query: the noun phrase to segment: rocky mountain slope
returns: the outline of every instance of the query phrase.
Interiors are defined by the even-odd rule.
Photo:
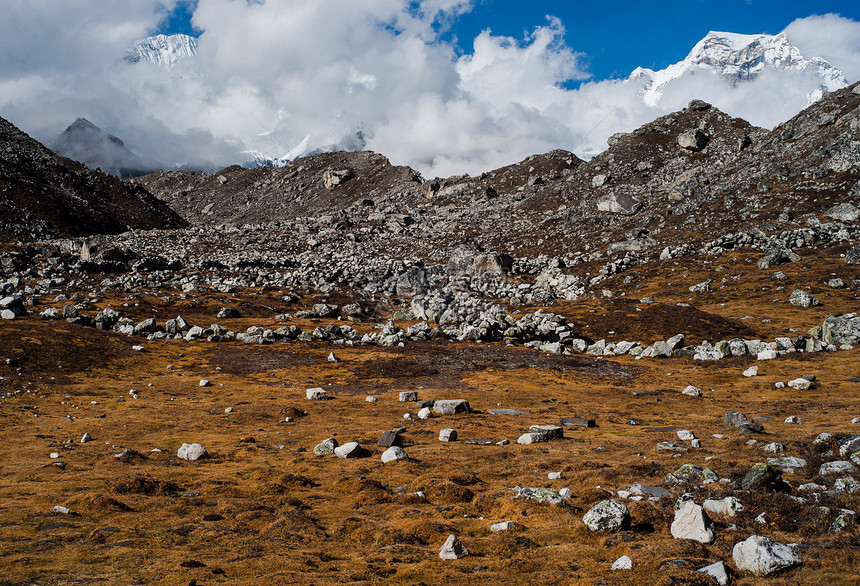
[[[84,118],[78,118],[62,132],[55,142],[50,145],[52,151],[60,155],[82,163],[91,169],[97,169],[124,179],[150,173],[158,167],[155,163],[145,161],[127,149],[121,139],[105,132]]]
[[[188,221],[205,225],[287,223],[303,226],[302,231],[318,231],[317,241],[328,241],[335,247],[358,241],[379,252],[404,258],[446,248],[453,242],[467,239],[510,254],[580,257],[623,256],[627,251],[657,255],[666,248],[729,246],[731,240],[753,239],[759,245],[771,238],[819,230],[830,206],[860,203],[857,172],[858,85],[831,94],[770,132],[733,118],[702,101],[693,101],[686,110],[659,118],[631,133],[613,136],[609,150],[585,163],[566,151],[553,151],[483,175],[426,180],[408,168],[393,167],[381,156],[368,153],[331,153],[304,158],[283,168],[229,168],[213,175],[161,172],[134,180],[176,209]]]
[[[187,224],[166,205],[141,188],[129,185],[106,173],[90,170],[81,164],[58,156],[5,120],[0,119],[0,231],[4,238],[22,239],[116,233],[132,229],[181,228]]]

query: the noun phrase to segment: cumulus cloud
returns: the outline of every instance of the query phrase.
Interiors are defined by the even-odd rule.
[[[200,33],[197,59],[182,61],[170,70],[148,63],[129,64],[122,59],[133,42],[157,30],[163,17],[182,0],[7,0],[0,4],[0,19],[11,33],[0,37],[0,114],[40,139],[49,141],[79,115],[123,139],[131,151],[169,165],[215,166],[247,161],[258,151],[271,156],[296,155],[330,147],[375,149],[396,163],[412,165],[426,176],[477,173],[520,160],[528,155],[559,148],[592,153],[603,149],[610,134],[631,130],[698,97],[760,125],[771,126],[791,116],[806,104],[802,79],[764,75],[752,85],[738,90],[719,78],[689,77],[668,88],[655,107],[640,99],[641,81],[590,81],[582,55],[566,43],[563,23],[551,16],[523,38],[502,37],[485,30],[461,51],[447,33],[457,17],[473,8],[471,0],[277,0],[198,0],[191,23]],[[849,47],[857,23],[826,14],[823,19]],[[791,24],[792,34],[812,48],[814,23],[808,18]],[[836,56],[838,42],[823,46]],[[570,90],[571,81],[582,83]]]
[[[850,83],[860,80],[860,23],[833,13],[823,14],[794,20],[785,30],[790,42],[798,47],[806,57],[819,56],[841,70]]]

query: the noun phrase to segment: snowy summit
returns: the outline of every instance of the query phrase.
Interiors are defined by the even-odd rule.
[[[736,86],[740,83],[752,81],[769,71],[792,71],[801,74],[814,84],[807,97],[809,103],[816,101],[824,94],[847,86],[847,81],[841,71],[820,57],[805,58],[797,47],[791,45],[785,32],[774,35],[759,34],[753,35],[711,31],[699,42],[684,60],[659,71],[639,67],[630,75],[629,80],[641,80],[645,82],[642,96],[648,105],[657,106],[668,85],[693,75],[706,74],[722,77],[729,85]]]

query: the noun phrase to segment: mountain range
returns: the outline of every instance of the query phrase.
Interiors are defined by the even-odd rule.
[[[751,100],[761,100],[760,91],[751,91],[770,76],[788,73],[793,74],[791,86],[784,86],[782,101],[809,105],[828,93],[846,86],[847,82],[840,70],[821,58],[804,56],[797,47],[791,45],[785,33],[751,35],[711,31],[701,40],[683,60],[658,71],[640,67],[633,71],[622,83],[639,87],[638,95],[647,106],[669,112],[695,97],[709,98],[707,89],[716,87],[736,98],[740,106]],[[333,124],[332,129],[318,128],[314,134],[283,139],[272,130],[240,138],[245,147],[236,162],[245,167],[281,167],[298,158],[324,152],[355,151],[366,148],[367,140],[364,129],[356,128],[344,131]],[[141,174],[157,164],[144,162],[127,150],[119,139],[107,134],[99,135],[93,132],[95,125],[76,122],[54,143],[60,154],[123,177]],[[179,76],[198,76],[198,43],[196,38],[182,34],[153,36],[136,42],[126,55],[127,65],[136,67],[147,64]],[[589,158],[598,153],[589,146],[580,155]]]

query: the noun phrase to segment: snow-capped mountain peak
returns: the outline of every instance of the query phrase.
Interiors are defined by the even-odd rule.
[[[753,80],[768,70],[798,72],[816,81],[818,86],[808,93],[808,99],[811,104],[823,94],[846,86],[847,82],[841,71],[819,57],[807,58],[802,55],[799,49],[791,44],[784,32],[775,35],[759,34],[754,35],[711,31],[696,44],[684,60],[657,71],[639,67],[630,75],[629,80],[644,80],[643,98],[649,105],[656,106],[669,84],[686,76],[698,73],[708,73],[719,76],[732,85]]]
[[[148,62],[170,69],[180,61],[190,58],[196,58],[198,42],[196,38],[188,35],[182,34],[166,35],[160,34],[137,41],[127,53],[126,60],[131,63]]]

